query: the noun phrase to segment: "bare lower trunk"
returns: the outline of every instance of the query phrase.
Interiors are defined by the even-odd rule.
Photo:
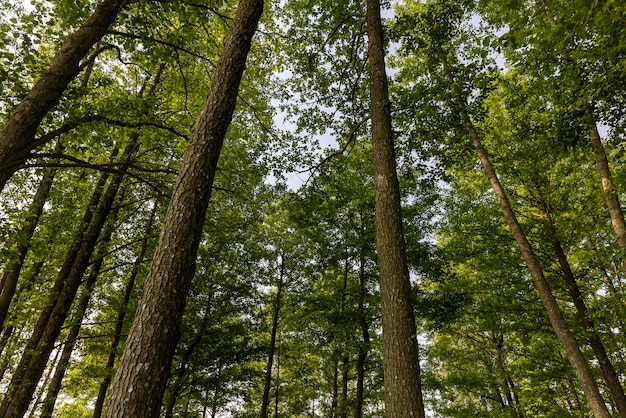
[[[101,191],[107,176],[102,174],[89,206],[84,216],[82,225],[51,290],[48,306],[42,311],[23,355],[13,375],[7,391],[0,406],[0,416],[7,418],[21,418],[26,411],[45,368],[57,338],[73,302],[96,245],[99,236],[109,214],[128,165],[124,164],[120,169],[120,173],[112,176],[112,180],[103,195]],[[125,150],[123,160],[128,162],[133,152],[133,147],[129,147]]]
[[[92,292],[96,284],[106,254],[108,250],[108,246],[115,228],[115,221],[119,213],[119,208],[115,208],[112,212],[106,227],[103,231],[99,246],[99,250],[91,267],[91,271],[85,281],[67,338],[64,344],[60,359],[56,365],[54,374],[48,386],[48,390],[40,413],[40,418],[51,418],[57,398],[62,386],[62,382],[66,372],[67,368],[70,364],[72,354],[82,326],[82,322],[85,315],[91,299]]]
[[[374,170],[376,222],[376,246],[377,250],[382,314],[384,387],[385,393],[385,409],[387,418],[425,417],[421,388],[419,358],[415,323],[410,286],[410,281],[402,225],[401,203],[399,185],[397,175],[386,70],[385,67],[383,33],[380,14],[380,4],[378,0],[367,0],[368,59],[370,78],[370,108]]]
[[[44,173],[36,193],[30,206],[20,234],[23,238],[17,242],[17,260],[10,265],[3,275],[1,280],[0,297],[0,330],[4,325],[5,319],[17,287],[18,279],[25,259],[28,252],[29,244],[37,226],[50,192],[56,171],[55,168],[44,169]],[[56,148],[55,152],[61,152],[62,148],[59,142]]]
[[[272,325],[270,335],[270,344],[268,350],[267,364],[264,385],[261,409],[260,414],[260,418],[267,418],[270,399],[270,394],[272,370],[274,359],[276,344],[276,339],[278,328],[280,309],[282,301],[283,285],[284,284],[285,262],[283,256],[281,256],[281,261],[279,275],[277,283],[277,291],[274,303],[272,317]]]

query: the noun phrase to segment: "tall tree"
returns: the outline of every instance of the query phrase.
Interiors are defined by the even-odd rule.
[[[175,347],[180,334],[180,324],[187,294],[195,272],[195,262],[222,144],[234,111],[240,82],[245,66],[246,60],[264,5],[262,0],[242,0],[227,35],[222,53],[216,69],[205,105],[197,120],[184,156],[183,161],[167,212],[136,316],[133,322],[113,384],[111,396],[104,413],[104,417],[157,417],[159,413]]]
[[[70,35],[55,56],[45,72],[20,103],[13,111],[0,132],[0,192],[13,174],[26,160],[30,152],[39,144],[34,141],[36,132],[45,115],[57,104],[69,84],[83,67],[81,61],[87,53],[102,37],[129,0],[103,0],[96,8],[91,16],[77,31]]]
[[[421,418],[425,416],[421,387],[417,334],[412,302],[410,280],[402,226],[401,199],[397,175],[388,86],[384,56],[385,52],[379,0],[367,0],[368,61],[370,77],[370,110],[376,208],[376,238],[383,323],[383,358],[385,394],[385,410],[388,417],[405,417],[414,416]]]

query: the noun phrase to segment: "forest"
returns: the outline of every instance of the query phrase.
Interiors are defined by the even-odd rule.
[[[0,0],[0,417],[115,418],[184,417],[276,418],[280,417],[499,418],[626,417],[626,226],[622,206],[626,196],[626,4],[618,0],[365,0],[238,0]]]

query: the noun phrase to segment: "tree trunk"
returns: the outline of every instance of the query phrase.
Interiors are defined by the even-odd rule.
[[[263,0],[241,0],[237,13],[226,38],[225,45],[216,70],[206,102],[193,130],[166,215],[153,260],[148,274],[138,310],[130,330],[118,370],[115,376],[110,399],[103,416],[110,418],[133,417],[158,417],[174,351],[180,335],[180,325],[186,297],[195,272],[195,261],[222,143],[235,107],[238,89],[253,36],[263,9]]]
[[[596,384],[590,369],[584,357],[574,336],[569,329],[561,311],[548,283],[538,260],[512,209],[504,191],[490,162],[486,151],[479,140],[473,125],[468,124],[468,130],[486,175],[495,193],[506,221],[525,261],[533,279],[548,316],[557,336],[563,347],[592,410],[596,418],[610,418],[610,415]]]
[[[11,382],[0,407],[0,416],[7,418],[22,417],[26,411],[53,349],[54,345],[73,302],[96,245],[98,238],[107,219],[128,165],[124,163],[120,168],[120,173],[113,176],[104,194],[101,192],[108,175],[102,173],[93,196],[84,216],[82,225],[71,247],[52,287],[48,306],[42,311],[23,355],[12,377]],[[134,150],[134,146],[130,145],[125,149],[122,161],[128,162]]]
[[[449,67],[446,57],[442,55],[441,59],[446,77],[454,94],[461,116],[486,176],[490,183],[507,224],[514,238],[530,272],[554,331],[561,344],[582,388],[590,407],[596,418],[610,418],[610,414],[595,382],[590,368],[586,361],[574,336],[569,329],[560,308],[544,275],[543,270],[535,253],[520,225],[487,154],[470,119]]]
[[[48,386],[48,390],[42,406],[40,414],[40,418],[51,418],[57,398],[62,386],[62,382],[70,362],[74,347],[82,326],[82,322],[87,311],[93,290],[99,275],[113,233],[115,229],[115,222],[119,213],[119,207],[112,210],[111,215],[106,227],[103,231],[99,246],[99,250],[96,255],[89,274],[84,284],[68,335],[64,344],[62,353],[60,359],[56,365],[54,374]]]
[[[270,337],[270,344],[268,350],[267,364],[265,378],[261,409],[260,414],[260,418],[267,418],[270,399],[271,377],[276,345],[276,339],[278,328],[280,309],[282,301],[282,295],[284,283],[285,263],[283,254],[281,256],[281,260],[277,289],[276,298],[274,302],[272,318],[272,325]]]
[[[356,367],[357,377],[355,400],[354,418],[361,418],[363,413],[364,393],[365,369],[365,363],[367,358],[370,341],[369,327],[365,315],[365,295],[366,291],[365,272],[365,252],[362,247],[359,262],[359,282],[358,305],[358,316],[362,334],[362,341],[359,347]]]
[[[56,105],[70,82],[74,79],[81,69],[80,61],[87,53],[102,37],[129,0],[103,0],[96,8],[93,14],[77,31],[70,35],[58,51],[46,71],[13,111],[0,132],[0,192],[13,174],[26,160],[30,152],[37,146],[41,145],[34,141],[36,132],[45,115]]]
[[[18,242],[16,246],[17,252],[17,259],[7,269],[3,275],[1,280],[0,295],[0,329],[3,328],[7,313],[16,289],[19,276],[25,259],[28,252],[30,241],[35,231],[49,195],[56,172],[56,168],[46,168],[41,181],[31,203],[20,234],[22,238]],[[60,153],[62,149],[60,142],[57,144],[55,152]]]
[[[176,404],[177,397],[181,392],[181,383],[187,372],[187,366],[195,350],[200,343],[205,332],[208,319],[208,315],[202,320],[200,328],[193,341],[185,351],[182,357],[181,362],[175,377],[175,381],[172,387],[171,395],[167,401],[165,416],[165,418],[173,418],[173,410]]]
[[[148,244],[157,210],[157,205],[155,201],[149,220],[146,225],[140,247],[140,251],[136,258],[127,281],[121,305],[119,309],[115,324],[115,328],[105,367],[105,376],[100,385],[97,398],[95,404],[93,418],[100,418],[102,412],[107,391],[111,381],[118,346],[121,340],[125,317],[127,312],[135,282],[141,266],[144,262]]]
[[[605,383],[609,388],[616,406],[622,418],[626,418],[626,396],[613,366],[593,322],[589,317],[587,308],[566,255],[562,247],[555,228],[551,215],[548,210],[546,204],[542,209],[545,220],[545,226],[549,240],[557,258],[563,274],[563,279],[569,294],[577,311],[577,313],[585,331],[590,345],[600,365]]]
[[[618,245],[622,251],[626,248],[626,224],[617,193],[616,193],[611,176],[607,157],[595,122],[593,121],[589,137],[594,150],[596,162],[602,182],[602,187],[604,194],[607,207]],[[626,271],[626,258],[622,257],[624,271]]]
[[[383,34],[380,13],[380,4],[378,0],[367,0],[368,61],[370,76],[370,111],[372,135],[372,148],[374,165],[376,222],[376,239],[382,312],[384,388],[385,392],[385,410],[387,418],[425,417],[421,390],[419,357],[415,322],[410,289],[410,281],[403,233],[400,194],[396,168],[395,156],[384,54]]]

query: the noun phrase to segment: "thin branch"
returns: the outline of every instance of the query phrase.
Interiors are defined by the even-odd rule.
[[[108,30],[107,33],[112,35],[116,35],[139,40],[152,42],[166,46],[167,46],[176,50],[184,52],[190,55],[208,62],[214,67],[216,66],[211,60],[202,55],[180,46],[167,41],[161,40],[153,37],[137,35],[129,33],[113,30]]]
[[[354,141],[358,129],[370,119],[369,113],[354,125],[352,127],[347,139],[341,148],[323,158],[319,163],[311,168],[297,172],[302,175],[303,173],[316,171],[320,169],[322,165],[326,163],[331,159],[339,155],[342,155]]]

